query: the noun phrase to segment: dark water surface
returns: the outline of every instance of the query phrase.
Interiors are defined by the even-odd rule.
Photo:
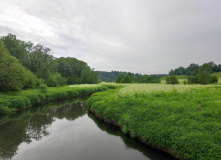
[[[167,154],[158,150],[153,149],[122,133],[120,129],[110,124],[105,123],[101,120],[97,119],[93,114],[87,112],[86,102],[81,102],[74,100],[67,100],[69,101],[52,103],[24,110],[17,113],[11,114],[0,118],[0,159],[25,160],[174,160],[174,158]]]

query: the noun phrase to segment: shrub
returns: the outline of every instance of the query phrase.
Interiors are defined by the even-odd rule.
[[[187,83],[190,84],[198,84],[199,83],[198,78],[197,76],[191,76],[193,77],[189,77]]]
[[[40,80],[37,78],[38,77],[31,72],[32,71],[27,70],[25,76],[26,74],[26,79],[27,79],[24,84],[24,89],[33,88],[37,88],[35,87],[40,85],[41,84],[38,85],[39,82],[40,84]]]
[[[179,84],[179,82],[175,76],[173,75],[166,78],[166,84]]]
[[[47,91],[47,85],[45,84],[41,84],[39,87],[40,92],[42,93],[46,93]]]
[[[211,76],[211,83],[218,83],[218,77],[216,76]]]
[[[45,81],[48,87],[49,86],[50,87],[63,86],[66,84],[67,84],[67,80],[64,76],[63,78],[60,73],[56,73],[52,75],[49,75],[51,76],[47,79],[45,80],[47,81]]]

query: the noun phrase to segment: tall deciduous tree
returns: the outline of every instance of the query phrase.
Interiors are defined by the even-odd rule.
[[[121,81],[124,77],[124,75],[122,74],[118,74],[117,78],[116,79],[116,83],[121,83]]]
[[[198,75],[198,78],[199,84],[209,84],[211,81],[211,69],[210,65],[205,63],[206,64],[203,64],[200,68]]]
[[[23,88],[25,84],[28,80],[26,76],[27,75],[26,70],[19,62],[16,58],[10,55],[8,51],[5,47],[1,40],[0,43],[0,90],[6,91],[7,90],[19,90]]]
[[[127,73],[121,81],[121,83],[132,83],[133,81],[131,77],[131,73],[128,73],[128,75]]]
[[[28,51],[25,48],[25,42],[17,39],[16,35],[9,34],[6,36],[2,37],[2,39],[1,39],[11,55],[17,58],[22,64],[22,65],[26,66],[27,64]]]

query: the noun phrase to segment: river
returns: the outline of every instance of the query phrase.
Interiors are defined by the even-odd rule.
[[[135,139],[121,132],[119,128],[110,124],[108,124],[97,118],[91,113],[89,113],[86,104],[86,100],[80,100],[72,99],[67,101],[49,103],[41,106],[37,106],[4,116],[0,118],[0,159],[5,160],[5,159],[20,160],[175,160],[173,157],[163,152],[147,146]]]

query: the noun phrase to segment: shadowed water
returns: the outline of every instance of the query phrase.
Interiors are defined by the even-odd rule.
[[[47,160],[173,160],[174,158],[167,154],[158,150],[153,149],[122,133],[120,129],[112,125],[105,123],[101,120],[97,119],[93,114],[87,112],[86,102],[79,102],[75,100],[69,100],[64,102],[58,102],[32,108],[2,117],[0,119],[0,159],[25,160],[40,160],[38,159]]]

